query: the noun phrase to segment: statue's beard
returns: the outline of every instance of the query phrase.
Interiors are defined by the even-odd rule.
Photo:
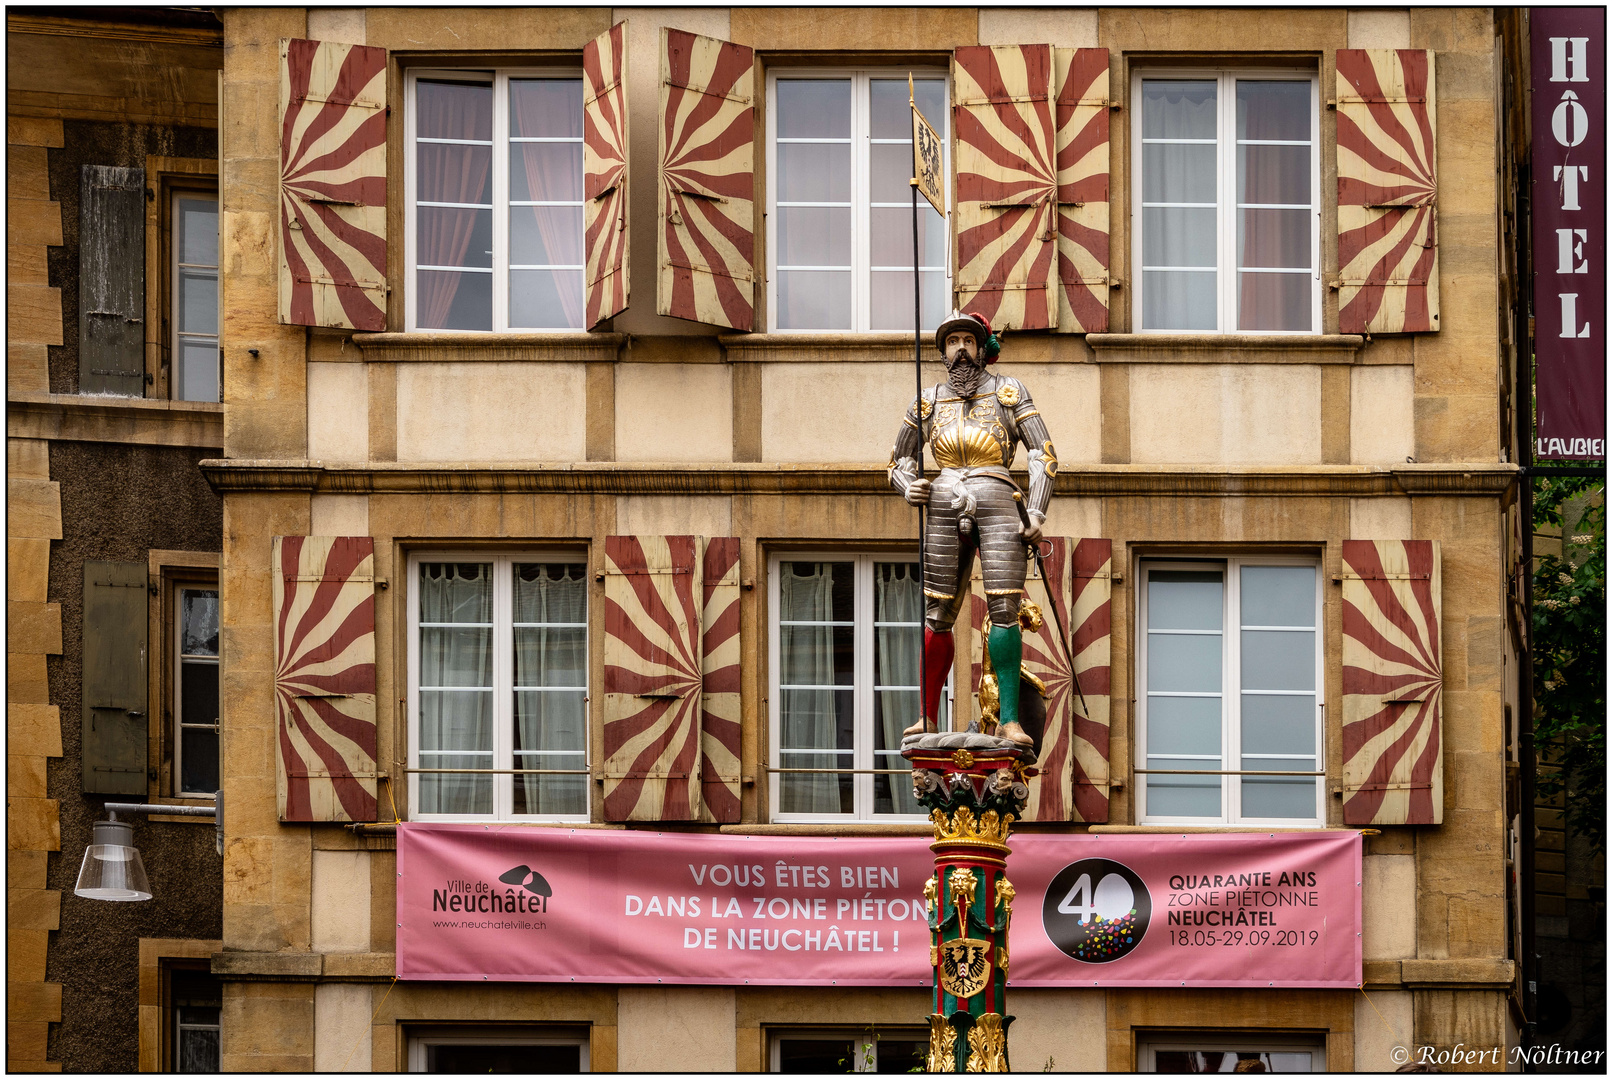
[[[964,355],[959,355],[948,363],[948,386],[961,397],[971,397],[977,388],[985,371],[985,364],[977,360],[971,359]]]

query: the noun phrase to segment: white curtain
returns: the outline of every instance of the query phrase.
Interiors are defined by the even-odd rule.
[[[787,689],[791,686],[824,687],[835,685],[834,627],[828,625],[780,626],[781,748],[786,751],[837,749],[836,691],[829,689]],[[834,619],[833,590],[833,563],[784,563],[781,567],[780,620],[828,623]],[[782,813],[838,813],[850,808],[841,806],[839,777],[829,774],[783,774],[780,780]],[[780,756],[782,767],[827,768],[850,764],[837,754],[784,753]]]
[[[874,568],[875,610],[875,679],[879,687],[919,686],[922,637],[923,600],[916,563],[879,563]],[[894,751],[900,748],[903,730],[918,720],[921,690],[878,689],[876,751]],[[875,807],[878,812],[921,813],[909,783],[899,776],[875,775]],[[901,767],[902,759],[875,753],[875,768]],[[885,623],[911,623],[911,626],[881,626]]]
[[[586,626],[586,616],[585,568],[579,564],[518,564],[513,568],[515,768],[585,768],[586,757],[575,754],[546,754],[541,751],[585,751]],[[513,813],[586,813],[587,807],[586,776],[518,775],[514,787]],[[524,689],[576,686],[576,690]]]
[[[433,563],[420,566],[420,732],[419,763],[422,768],[492,768],[492,564],[464,563]],[[492,813],[491,776],[424,774],[419,777],[422,813]]]

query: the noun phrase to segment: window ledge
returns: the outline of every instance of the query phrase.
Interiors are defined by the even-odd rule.
[[[351,362],[613,362],[628,336],[618,333],[576,332],[517,333],[439,332],[358,333],[351,336],[359,354],[350,358]],[[319,358],[339,361],[342,356]]]
[[[932,837],[935,829],[930,822],[913,822],[823,821],[818,822],[766,823],[722,825],[718,831],[725,835],[784,836],[917,836]]]
[[[911,362],[915,336],[906,333],[803,332],[794,333],[723,334],[717,337],[729,362],[815,362],[819,363],[870,362],[890,363]],[[931,340],[926,336],[924,343],[924,360],[939,362],[939,354],[934,351]]]
[[[1094,333],[1086,336],[1086,343],[1095,352],[1098,363],[1329,364],[1354,364],[1365,339],[1360,335],[1328,334],[1321,335],[1209,334],[1146,334]]]
[[[223,447],[223,403],[95,395],[13,392],[8,395],[7,430],[9,437],[213,448]]]

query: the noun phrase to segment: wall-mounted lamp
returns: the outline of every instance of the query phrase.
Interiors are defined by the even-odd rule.
[[[86,849],[74,892],[77,896],[108,901],[140,901],[152,899],[151,888],[139,853],[133,844],[133,831],[130,823],[117,820],[117,814],[151,814],[211,817],[215,824],[215,846],[220,855],[223,850],[223,797],[219,790],[212,807],[122,803],[104,804],[110,820],[93,822],[92,842]]]

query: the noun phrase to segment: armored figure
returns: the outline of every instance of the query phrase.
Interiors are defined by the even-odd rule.
[[[1039,542],[1057,470],[1057,459],[1044,422],[1022,381],[987,371],[1001,347],[984,316],[954,311],[936,330],[935,342],[947,365],[948,381],[925,390],[907,411],[892,454],[888,479],[912,506],[928,507],[922,575],[925,599],[923,715],[905,734],[935,732],[940,693],[956,651],[952,629],[965,598],[975,553],[979,551],[991,625],[986,643],[996,672],[1019,672],[1023,653],[1019,611],[1027,571],[1028,545]],[[1018,679],[1000,679],[1000,736],[1027,747],[1033,741],[1020,725]],[[1008,471],[1020,442],[1027,448],[1029,491],[1022,493]],[[919,477],[917,457],[927,443],[941,472],[933,481]]]

